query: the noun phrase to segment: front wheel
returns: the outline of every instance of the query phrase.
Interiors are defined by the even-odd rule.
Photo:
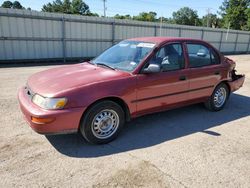
[[[222,83],[215,88],[215,89],[213,93],[210,97],[205,103],[206,108],[210,110],[211,111],[219,111],[223,109],[228,99],[229,95],[229,90],[226,84]]]
[[[117,137],[123,126],[125,122],[125,115],[123,109],[116,103],[112,101],[102,101],[92,106],[87,112],[84,116],[80,125],[80,131],[84,138],[91,143],[96,144],[102,144],[110,142]]]

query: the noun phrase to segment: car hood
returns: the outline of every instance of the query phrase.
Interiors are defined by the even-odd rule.
[[[28,80],[28,86],[32,91],[33,93],[37,93],[43,96],[47,97],[51,97],[56,96],[63,92],[74,89],[75,88],[84,86],[100,82],[117,79],[130,75],[130,73],[125,72],[111,69],[103,67],[98,67],[94,65],[87,63],[82,63],[80,64],[63,66],[56,68],[54,68],[37,73],[31,76]]]

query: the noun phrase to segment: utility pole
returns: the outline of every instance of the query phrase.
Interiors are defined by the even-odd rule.
[[[228,26],[226,36],[226,41],[227,41],[230,28],[230,23],[229,21]]]
[[[209,27],[210,19],[210,8],[209,8],[205,11],[207,11],[207,27]]]
[[[103,6],[104,10],[104,17],[106,17],[106,8],[107,10],[106,5],[106,1],[108,0],[103,0],[103,4],[104,8]]]
[[[160,23],[160,36],[162,36],[162,28],[163,20],[163,16],[161,16]]]

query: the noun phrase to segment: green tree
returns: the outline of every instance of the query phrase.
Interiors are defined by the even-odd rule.
[[[15,1],[14,0],[12,7],[14,9],[26,9],[19,3],[21,2]]]
[[[157,20],[157,22],[161,22],[162,21],[164,23],[170,24],[174,24],[174,20],[171,18],[159,17]]]
[[[70,0],[64,0],[62,4],[62,9],[63,13],[70,14],[72,13],[72,8]]]
[[[157,14],[158,13],[152,12],[148,12],[150,13],[144,12],[140,13],[138,16],[134,16],[133,19],[135,20],[144,21],[148,21],[153,22],[157,20],[156,18]]]
[[[73,0],[72,3],[72,13],[75,14],[87,15],[90,14],[89,6],[81,0]]]
[[[44,12],[63,12],[62,6],[63,4],[61,0],[57,0],[55,1],[51,2],[53,3],[49,3],[45,5],[43,5],[42,10]]]
[[[13,4],[11,1],[4,1],[2,5],[0,6],[3,8],[12,8]]]
[[[202,17],[201,22],[202,22],[202,26],[208,27],[217,28],[221,27],[221,19],[216,16],[218,15],[214,14],[210,14],[212,13],[208,14]]]
[[[132,19],[132,17],[131,16],[127,14],[128,15],[121,15],[117,14],[113,17],[116,19]]]
[[[250,8],[248,8],[245,12],[247,16],[247,24],[244,26],[243,30],[248,30],[249,32],[250,28]]]
[[[197,11],[194,10],[188,7],[184,7],[175,12],[173,12],[173,19],[174,23],[184,25],[201,25],[200,19],[198,17]]]
[[[90,12],[85,15],[89,16],[98,17],[100,16],[96,13]]]
[[[20,2],[16,1],[13,2],[13,3],[10,1],[4,1],[2,5],[1,6],[2,8],[6,8],[19,9],[25,9],[21,4]]]
[[[250,0],[224,0],[224,1],[221,7],[220,8],[220,13],[222,17],[223,22],[223,26],[227,28],[230,23],[230,28],[238,30],[244,30],[248,29],[248,25],[249,13]]]
[[[69,14],[75,14],[93,16],[99,16],[98,14],[90,12],[89,7],[84,1],[80,0],[71,0],[73,1],[67,0],[62,1],[60,0],[56,0],[51,3],[49,3],[45,5],[43,5],[42,11],[45,12],[57,12]]]

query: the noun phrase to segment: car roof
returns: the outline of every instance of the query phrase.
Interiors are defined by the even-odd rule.
[[[127,40],[136,41],[150,42],[153,43],[160,44],[168,42],[174,42],[189,41],[200,42],[204,42],[204,41],[197,39],[188,38],[176,37],[141,37],[137,38],[132,38]]]

